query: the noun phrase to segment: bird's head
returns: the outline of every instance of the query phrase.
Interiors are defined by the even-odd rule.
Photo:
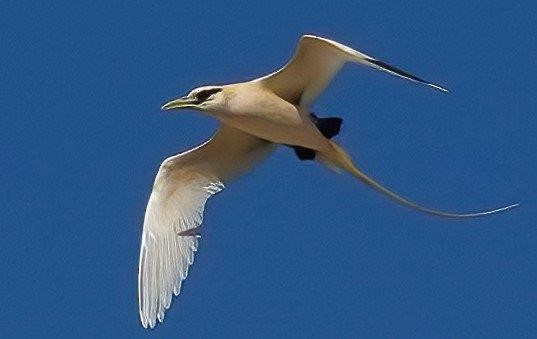
[[[167,102],[162,106],[162,110],[181,109],[194,109],[203,111],[207,111],[213,109],[217,109],[224,105],[223,86],[204,86],[202,87],[196,88],[191,91],[186,96]]]

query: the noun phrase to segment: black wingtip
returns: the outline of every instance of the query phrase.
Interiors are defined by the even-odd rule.
[[[411,74],[403,70],[396,67],[390,65],[382,61],[371,58],[368,58],[367,61],[379,67],[397,75],[410,80],[421,83],[441,91],[444,92],[449,92],[448,90],[440,86],[434,84],[430,82]]]

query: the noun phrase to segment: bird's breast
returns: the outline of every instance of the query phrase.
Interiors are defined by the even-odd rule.
[[[223,123],[241,130],[257,137],[274,143],[290,145],[296,145],[318,150],[324,150],[327,146],[328,142],[317,129],[310,119],[308,114],[304,114],[297,107],[274,95],[255,94],[244,98],[238,98],[229,103],[229,110],[217,116]]]

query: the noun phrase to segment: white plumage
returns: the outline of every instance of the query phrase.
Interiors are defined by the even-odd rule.
[[[273,149],[273,145],[246,134],[230,127],[223,126],[210,140],[196,148],[165,160],[158,171],[145,214],[139,264],[139,290],[140,316],[143,327],[154,327],[157,319],[163,322],[165,310],[170,306],[172,294],[178,295],[181,288],[181,282],[187,277],[189,265],[193,263],[194,253],[197,249],[198,239],[197,235],[181,236],[180,233],[195,229],[202,224],[205,203],[210,196],[224,189],[223,180],[231,179],[259,161]]]
[[[353,62],[384,71],[402,78],[427,85],[442,91],[447,90],[341,44],[324,38],[307,35],[301,38],[293,57],[283,68],[264,77],[247,82],[222,86],[206,86],[195,89],[186,96],[169,102],[163,106],[164,110],[190,108],[198,110],[219,120],[221,126],[211,139],[198,147],[165,160],[158,171],[145,214],[139,264],[139,307],[142,326],[153,328],[158,321],[163,321],[166,308],[170,307],[173,294],[178,295],[189,268],[193,262],[198,240],[197,233],[202,222],[205,203],[209,197],[223,189],[225,183],[244,172],[263,159],[279,144],[290,146],[313,157],[330,167],[346,171],[364,183],[398,203],[415,210],[442,217],[459,218],[483,216],[511,209],[517,204],[489,211],[465,214],[448,213],[423,207],[388,190],[360,171],[342,148],[330,140],[323,126],[310,115],[309,106],[326,87],[345,62]]]

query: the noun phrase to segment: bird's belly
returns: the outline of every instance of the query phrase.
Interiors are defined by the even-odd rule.
[[[248,116],[242,115],[237,115],[222,117],[220,119],[223,123],[241,130],[247,133],[268,141],[279,144],[302,146],[308,148],[321,151],[327,149],[328,145],[328,141],[315,127],[309,120],[296,120],[291,122],[277,117],[267,118],[267,115],[255,115],[249,114]]]
[[[257,137],[274,143],[300,146],[320,151],[325,150],[329,147],[329,143],[312,122],[309,113],[286,101],[269,91],[256,87],[250,83],[246,83],[236,88],[234,97],[229,101],[227,109],[215,111],[214,115],[224,123]]]

